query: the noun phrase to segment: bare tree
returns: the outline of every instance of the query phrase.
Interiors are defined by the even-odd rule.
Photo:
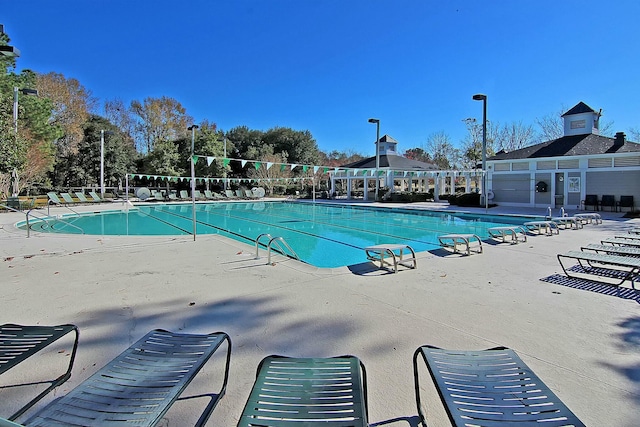
[[[461,167],[469,169],[476,168],[481,163],[482,157],[482,139],[483,135],[482,124],[472,117],[464,120],[467,130],[467,134],[462,142],[461,158]],[[499,139],[499,123],[487,121],[486,146],[487,152],[486,154],[488,158],[495,153],[495,141]]]
[[[125,106],[124,102],[120,99],[106,100],[104,107],[105,113],[105,118],[111,123],[118,127],[122,136],[126,143],[135,147],[135,142],[134,137],[136,130],[136,123],[131,110]]]
[[[496,147],[498,150],[511,151],[517,150],[533,144],[535,140],[535,132],[533,126],[529,125],[525,125],[521,122],[514,122],[504,125],[498,132],[496,143]]]
[[[449,136],[444,131],[439,131],[428,136],[425,146],[425,150],[429,155],[433,162],[441,169],[449,169],[456,168],[459,162],[459,152],[452,144]]]
[[[535,120],[536,123],[540,129],[538,137],[538,142],[543,142],[557,139],[564,136],[564,121],[562,116],[567,110],[563,105],[558,112],[549,114]],[[613,134],[614,121],[609,121],[603,122],[600,118],[599,123],[599,134],[605,136],[611,137]],[[601,115],[602,110],[600,112]]]

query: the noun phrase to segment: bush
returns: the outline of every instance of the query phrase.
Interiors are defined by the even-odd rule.
[[[480,207],[480,194],[476,193],[465,193],[456,196],[456,205],[463,207]]]

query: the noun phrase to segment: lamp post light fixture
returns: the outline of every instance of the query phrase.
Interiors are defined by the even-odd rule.
[[[14,133],[17,134],[18,130],[18,95],[20,91],[24,95],[33,95],[38,96],[38,91],[34,89],[30,89],[26,88],[19,89],[18,87],[14,87],[13,115],[14,129]]]
[[[379,191],[379,178],[380,156],[379,144],[380,136],[380,120],[375,118],[371,118],[367,120],[369,123],[376,124],[376,144],[375,142],[376,150],[376,182],[375,197],[375,201],[378,201]],[[365,191],[369,191],[366,188]]]
[[[16,48],[12,46],[4,45],[5,46],[0,46],[0,55],[7,57],[19,57],[20,55],[20,51]]]
[[[195,138],[195,131],[199,126],[194,124],[187,129],[192,131],[191,147],[190,158],[189,158],[191,169],[191,186],[192,208],[193,232],[193,238],[195,242],[196,238],[196,221],[195,198],[195,165],[194,160]]]
[[[485,213],[489,212],[488,211],[487,171],[486,167],[487,145],[486,135],[487,129],[486,130],[487,121],[487,96],[484,94],[475,94],[471,99],[478,101],[483,101],[483,119],[482,154],[482,196],[484,200],[485,209]]]

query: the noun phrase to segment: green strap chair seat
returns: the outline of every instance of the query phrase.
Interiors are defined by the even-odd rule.
[[[584,425],[569,409],[538,377],[520,358],[513,350],[501,347],[478,351],[468,351],[448,350],[426,345],[418,348],[413,356],[415,390],[417,407],[422,424],[426,427],[426,419],[422,410],[418,372],[418,360],[421,355],[426,364],[452,425],[457,427],[474,425],[486,427],[538,425],[548,427],[558,427],[563,426],[584,427]]]
[[[332,358],[291,358],[280,356],[268,356],[259,364],[256,380],[237,427],[306,427],[317,426],[346,427],[367,426],[368,410],[367,403],[366,372],[363,364],[355,356],[344,356]]]
[[[209,334],[180,334],[157,329],[150,332],[78,386],[61,398],[52,402],[26,421],[25,426],[155,426],[223,342],[227,341],[227,350],[225,370],[221,388],[217,393],[207,395],[211,399],[196,425],[204,425],[226,389],[231,351],[231,341],[226,333],[220,332]]]
[[[15,420],[56,387],[68,380],[70,377],[77,350],[79,333],[77,327],[71,324],[52,326],[28,326],[13,324],[5,324],[0,326],[0,374],[4,373],[45,348],[71,332],[75,332],[75,338],[69,361],[67,370],[57,378],[48,382],[49,386],[14,414],[10,416],[8,420]]]

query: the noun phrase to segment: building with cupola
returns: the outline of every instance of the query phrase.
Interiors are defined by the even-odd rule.
[[[603,196],[616,201],[615,205],[607,208],[623,210],[618,206],[621,199],[628,202],[631,196],[636,204],[640,203],[640,144],[626,140],[624,132],[617,132],[614,137],[600,136],[600,123],[601,111],[596,111],[582,101],[562,115],[564,133],[562,137],[509,152],[502,151],[487,159],[488,195],[492,203],[505,206],[544,207],[572,209],[600,208],[583,204],[587,195],[601,201]]]

